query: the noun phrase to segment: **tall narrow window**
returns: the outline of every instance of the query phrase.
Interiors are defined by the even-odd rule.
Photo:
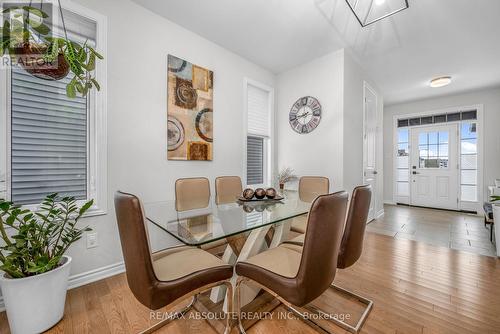
[[[271,102],[272,98],[270,89],[266,89],[257,84],[247,83],[247,154],[246,161],[247,185],[254,185],[269,184],[271,169],[270,149],[271,145],[271,117],[272,107]]]
[[[477,202],[477,170],[478,166],[477,161],[477,124],[474,122],[464,122],[461,124],[460,139],[461,144],[460,147],[461,156],[460,154],[461,178],[461,200],[467,202]]]
[[[19,205],[31,205],[40,203],[45,196],[52,193],[58,193],[62,196],[72,196],[79,200],[94,199],[94,205],[91,209],[93,214],[105,213],[106,207],[106,188],[105,109],[102,96],[105,86],[101,85],[101,94],[93,90],[84,97],[69,98],[66,94],[66,86],[73,76],[72,72],[62,80],[54,81],[42,80],[29,74],[19,66],[14,66],[0,73],[2,96],[6,96],[5,102],[0,109],[0,116],[6,120],[1,131],[7,131],[7,143],[0,142],[3,146],[0,152],[5,158],[0,158],[0,195]],[[84,15],[77,14],[69,4],[63,11],[65,22],[67,38],[80,44],[87,43],[102,52],[105,46],[97,43],[105,40],[105,17],[87,10]],[[95,76],[100,83],[105,83],[105,59],[96,65]],[[54,37],[66,37],[62,26],[52,25],[51,29]],[[1,180],[4,173],[6,174],[5,193],[2,194]]]
[[[398,197],[409,197],[409,130],[406,126],[405,128],[398,128],[398,140],[396,156],[397,164],[397,173],[396,177],[397,183],[397,187],[396,191]]]

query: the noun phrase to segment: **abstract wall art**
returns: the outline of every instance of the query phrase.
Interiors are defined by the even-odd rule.
[[[213,72],[172,55],[168,55],[167,114],[167,136],[168,160],[194,160],[211,161],[213,154]]]

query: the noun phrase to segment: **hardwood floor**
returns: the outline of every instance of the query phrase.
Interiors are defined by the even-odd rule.
[[[339,271],[335,280],[336,284],[374,300],[374,307],[361,333],[500,333],[500,260],[493,258],[426,244],[410,240],[401,240],[380,234],[367,233],[362,258],[350,269]],[[64,319],[47,333],[136,333],[150,325],[149,310],[138,303],[128,288],[125,276],[122,274],[69,291]],[[299,320],[285,319],[286,310],[281,305],[272,312],[273,316],[258,322],[249,329],[248,333],[314,333],[315,331]],[[189,319],[178,320],[161,329],[157,333],[215,333],[205,320],[197,320],[193,313]],[[314,302],[326,306],[329,313],[352,313],[352,318],[359,316],[360,308],[355,302],[343,300],[329,291]],[[9,333],[5,313],[0,313],[0,334]],[[339,328],[333,326],[334,333],[347,333]]]

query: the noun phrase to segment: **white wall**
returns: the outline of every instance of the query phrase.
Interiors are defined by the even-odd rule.
[[[348,51],[345,51],[344,58],[344,111],[343,120],[344,124],[343,137],[343,171],[344,189],[349,192],[352,192],[353,188],[359,185],[363,184],[363,130],[364,120],[363,116],[364,100],[364,83],[367,82],[377,95],[377,123],[376,168],[378,172],[376,179],[377,179],[376,192],[373,196],[375,203],[375,212],[379,214],[383,211],[383,129],[383,98],[375,83],[370,80],[364,72],[361,67],[353,58]]]
[[[484,113],[483,117],[484,121],[483,127],[484,131],[484,166],[483,177],[485,185],[489,185],[494,184],[495,178],[500,178],[500,133],[499,129],[500,121],[500,88],[492,88],[483,90],[466,93],[416,101],[412,102],[387,106],[384,109],[384,163],[385,167],[384,188],[384,200],[388,202],[393,202],[393,130],[393,116],[444,109],[448,108],[483,104],[484,108]],[[486,192],[487,188],[485,186],[484,190]]]
[[[383,99],[379,91],[366,75],[361,67],[351,56],[348,51],[340,50],[302,65],[278,75],[277,82],[277,106],[278,162],[279,168],[292,167],[298,175],[320,175],[330,177],[331,191],[344,190],[352,192],[353,188],[363,183],[363,87],[365,80],[375,89],[379,98],[377,146],[377,167],[380,173],[383,169],[383,140],[382,135]],[[302,135],[292,131],[288,121],[289,110],[296,100],[307,95],[316,97],[322,105],[322,117],[320,125],[311,133]],[[377,192],[374,196],[376,203],[376,212],[380,213],[383,208],[383,174],[379,173]],[[296,184],[286,186],[293,188]]]
[[[342,162],[343,154],[343,50],[327,55],[297,67],[289,71],[279,74],[277,78],[277,106],[276,125],[278,137],[277,149],[278,159],[278,168],[292,167],[298,175],[319,175],[329,177],[331,191],[343,189],[343,166]],[[322,106],[322,118],[318,127],[309,134],[298,134],[289,125],[288,117],[291,106],[302,96],[312,96],[317,98]]]
[[[81,224],[88,224],[98,233],[99,247],[87,250],[83,239],[70,248],[69,254],[74,257],[72,275],[122,261],[122,257],[114,211],[113,194],[119,189],[138,194],[145,201],[173,199],[175,179],[182,177],[207,176],[212,180],[219,175],[242,175],[243,171],[243,78],[248,77],[274,87],[274,75],[267,71],[209,41],[129,1],[78,0],[81,4],[108,17],[108,52],[104,55],[108,61],[108,215],[85,219]],[[167,54],[172,54],[214,71],[214,160],[210,162],[190,162],[166,161],[166,124]],[[153,239],[166,239],[166,232],[153,231]]]

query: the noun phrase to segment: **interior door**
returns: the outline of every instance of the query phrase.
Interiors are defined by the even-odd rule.
[[[411,205],[447,209],[458,210],[458,142],[457,144],[458,131],[457,124],[444,124],[442,125],[434,125],[411,128],[410,132],[411,140],[411,146],[410,150],[411,160],[410,166],[411,188]]]
[[[364,91],[365,100],[364,103],[364,120],[363,165],[364,184],[369,184],[372,188],[372,200],[370,204],[370,208],[368,218],[368,222],[374,219],[376,214],[375,210],[376,206],[377,180],[376,158],[377,118],[377,95],[365,84]]]

